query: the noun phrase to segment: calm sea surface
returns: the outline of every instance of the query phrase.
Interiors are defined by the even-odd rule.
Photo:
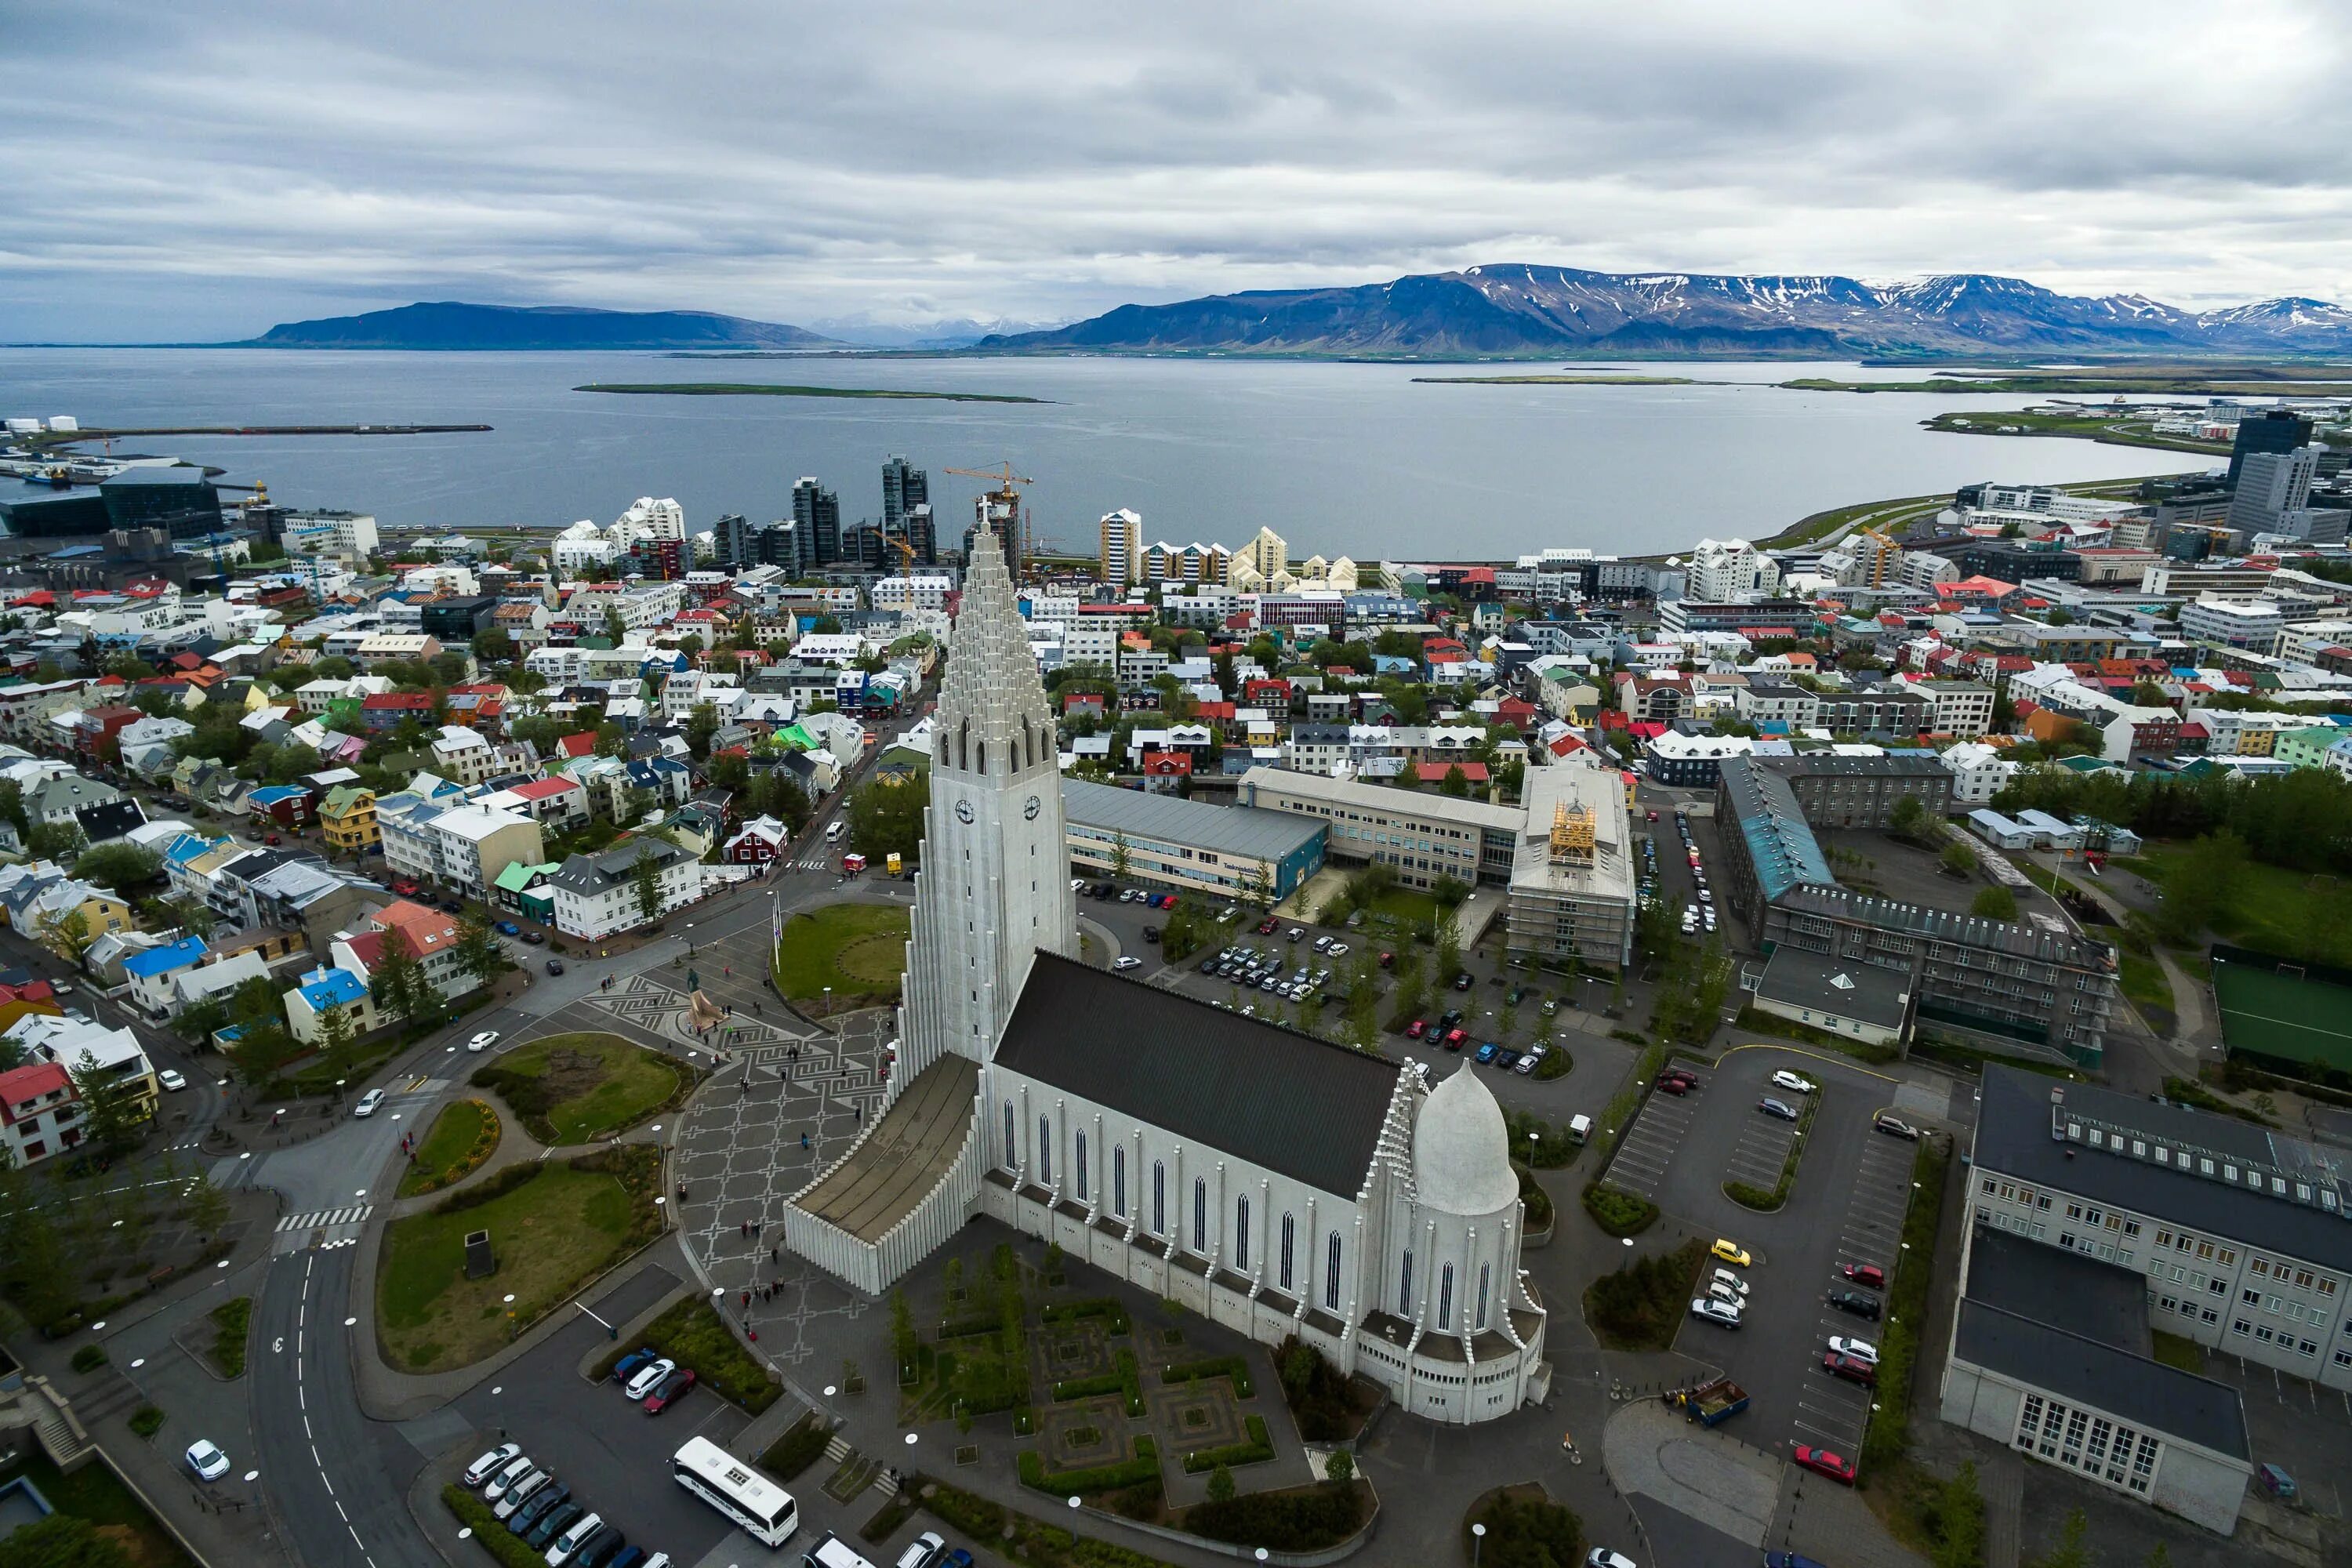
[[[1683,548],[1702,536],[1764,536],[1812,511],[1857,500],[1946,490],[1964,482],[2082,480],[2209,467],[2194,456],[2071,441],[1934,434],[1916,423],[1941,409],[2017,407],[2025,398],[1782,392],[1767,384],[1804,375],[1904,379],[1918,374],[1841,364],[1645,365],[1631,369],[1738,383],[1692,386],[1477,386],[1416,384],[1412,377],[1549,369],[1121,358],[725,361],[638,353],[416,353],[217,350],[0,350],[0,416],[75,415],[84,426],[486,423],[492,433],[431,437],[155,437],[131,445],[215,465],[293,505],[349,507],[396,523],[559,525],[584,516],[607,521],[638,495],[677,497],[696,528],[730,510],[761,521],[788,512],[793,481],[812,474],[841,493],[845,521],[880,513],[879,464],[895,452],[929,469],[944,542],[960,534],[979,484],[941,471],[1010,462],[1025,477],[1039,535],[1091,552],[1099,514],[1124,506],[1143,514],[1148,537],[1241,542],[1265,523],[1307,552],[1398,559],[1494,559],[1555,545],[1635,554]],[[584,383],[696,380],[1005,393],[1051,399],[1038,405],[785,398],[608,395],[572,391]]]

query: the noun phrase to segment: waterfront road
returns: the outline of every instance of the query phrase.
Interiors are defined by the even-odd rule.
[[[252,1344],[252,1405],[259,1484],[302,1563],[357,1563],[368,1568],[445,1568],[406,1510],[404,1493],[423,1461],[391,1428],[361,1414],[352,1373],[352,1338],[348,1326],[352,1247],[341,1247],[292,1253],[273,1262],[258,1304]]]

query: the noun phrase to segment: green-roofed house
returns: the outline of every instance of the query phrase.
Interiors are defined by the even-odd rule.
[[[771,738],[777,745],[803,752],[819,751],[824,749],[824,742],[796,722],[773,731]]]
[[[2325,768],[2329,766],[2328,751],[2347,732],[2331,724],[2323,724],[2278,733],[2274,738],[2271,753],[2273,759],[2297,768]]]
[[[518,861],[506,867],[493,881],[493,898],[499,906],[544,924],[551,924],[554,917],[552,889],[548,879],[559,868],[560,863],[534,865]]]

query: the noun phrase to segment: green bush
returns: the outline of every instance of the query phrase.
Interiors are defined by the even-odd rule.
[[[1586,1319],[1605,1349],[1660,1351],[1670,1346],[1691,1298],[1695,1281],[1707,1252],[1696,1238],[1670,1252],[1639,1258],[1592,1282],[1582,1298]]]
[[[1183,1468],[1190,1474],[1213,1469],[1220,1465],[1231,1467],[1268,1461],[1276,1458],[1265,1420],[1254,1414],[1247,1416],[1245,1424],[1249,1442],[1192,1452],[1183,1457]]]
[[[1756,1187],[1749,1184],[1735,1180],[1723,1183],[1722,1189],[1725,1194],[1741,1206],[1759,1212],[1770,1212],[1781,1206],[1782,1199],[1774,1191]]]
[[[1555,1216],[1553,1203],[1548,1192],[1537,1182],[1532,1173],[1525,1165],[1514,1163],[1513,1170],[1517,1179],[1520,1198],[1526,1208],[1526,1224],[1528,1229],[1538,1232],[1549,1228],[1553,1223]]]
[[[820,1458],[830,1442],[830,1427],[813,1411],[793,1426],[760,1456],[759,1466],[780,1480],[790,1482]]]
[[[1085,1538],[924,1476],[909,1481],[909,1489],[922,1497],[922,1507],[960,1532],[988,1544],[992,1552],[1027,1568],[1170,1568],[1163,1561],[1110,1542]]]
[[[1324,1359],[1318,1349],[1293,1337],[1286,1337],[1276,1350],[1276,1363],[1283,1392],[1303,1439],[1313,1442],[1343,1441],[1354,1436],[1361,1416],[1347,1378]]]
[[[734,1336],[705,1297],[688,1296],[673,1304],[651,1322],[635,1340],[696,1373],[698,1383],[756,1415],[770,1406],[782,1393],[782,1384]],[[604,1379],[632,1347],[617,1344],[598,1363],[595,1375]]]
[[[1564,1126],[1556,1126],[1526,1111],[1513,1110],[1506,1115],[1511,1156],[1539,1169],[1559,1169],[1573,1163],[1582,1147],[1571,1139]]]
[[[233,1378],[242,1374],[247,1363],[248,1333],[252,1304],[249,1297],[239,1297],[220,1303],[208,1315],[215,1327],[210,1356],[215,1366],[226,1376]]]
[[[1134,1441],[1135,1456],[1120,1464],[1063,1471],[1046,1471],[1042,1457],[1033,1450],[1024,1450],[1017,1459],[1019,1478],[1023,1485],[1059,1497],[1103,1492],[1159,1481],[1160,1471],[1155,1443],[1149,1436],[1139,1436]]]
[[[1613,1237],[1627,1237],[1642,1233],[1658,1219],[1660,1211],[1650,1200],[1596,1181],[1584,1187],[1581,1200],[1588,1214],[1606,1232]]]
[[[1555,1041],[1549,1045],[1546,1056],[1538,1065],[1531,1076],[1538,1081],[1552,1081],[1567,1076],[1573,1070],[1573,1058],[1565,1048]]]
[[[1162,1370],[1162,1384],[1189,1383],[1221,1375],[1228,1375],[1232,1378],[1237,1397],[1245,1399],[1254,1396],[1254,1389],[1245,1358],[1237,1355],[1205,1359],[1189,1363],[1171,1364]]]
[[[472,1528],[472,1540],[506,1568],[545,1568],[544,1552],[532,1549],[508,1530],[506,1522],[498,1519],[491,1506],[460,1485],[445,1485],[441,1494],[445,1505],[462,1525]]]
[[[499,1171],[481,1183],[449,1194],[434,1206],[431,1212],[445,1215],[461,1212],[488,1204],[518,1189],[535,1178],[541,1169],[541,1161],[522,1161]]]
[[[1052,1385],[1051,1398],[1055,1404],[1122,1393],[1124,1379],[1117,1373],[1087,1378],[1066,1380]]]
[[[1918,1350],[1919,1331],[1926,1322],[1937,1233],[1949,1152],[1948,1140],[1939,1134],[1923,1141],[1915,1156],[1915,1185],[1901,1233],[1902,1246],[1892,1256],[1886,1320],[1879,1337],[1880,1361],[1874,1398],[1860,1456],[1861,1465],[1870,1468],[1900,1460],[1907,1450],[1912,1374]]]
[[[71,1355],[70,1365],[75,1372],[88,1373],[108,1363],[110,1358],[104,1345],[92,1342],[80,1347]]]
[[[142,1405],[129,1417],[128,1424],[132,1432],[142,1438],[150,1438],[165,1424],[166,1415],[160,1407],[151,1405]]]
[[[1116,1298],[1103,1297],[1045,1306],[1040,1312],[1041,1321],[1046,1324],[1099,1317],[1108,1319],[1107,1331],[1114,1336],[1130,1332],[1130,1324],[1125,1309]],[[990,1328],[996,1326],[992,1320]]]
[[[1528,1500],[1507,1491],[1496,1492],[1464,1522],[1463,1534],[1467,1538],[1471,1522],[1485,1524],[1486,1532],[1483,1552],[1500,1564],[1580,1564],[1585,1559],[1585,1544],[1578,1514],[1556,1503]]]
[[[1182,1529],[1205,1538],[1285,1552],[1311,1552],[1327,1548],[1349,1538],[1362,1527],[1367,1512],[1366,1496],[1360,1484],[1320,1483],[1302,1488],[1238,1496],[1221,1502],[1203,1502],[1186,1510],[1182,1517]],[[1580,1563],[1580,1558],[1561,1560],[1567,1564]],[[1493,1559],[1499,1563],[1510,1561],[1497,1555]]]

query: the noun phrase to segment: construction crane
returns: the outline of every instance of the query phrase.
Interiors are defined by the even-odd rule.
[[[1008,460],[997,469],[981,470],[948,468],[946,473],[996,481],[996,488],[983,499],[1002,510],[1011,548],[1007,562],[1016,578],[1026,553],[1020,492],[1014,487],[1034,483],[1034,479],[1015,475]],[[982,510],[982,520],[986,521],[989,511]]]

